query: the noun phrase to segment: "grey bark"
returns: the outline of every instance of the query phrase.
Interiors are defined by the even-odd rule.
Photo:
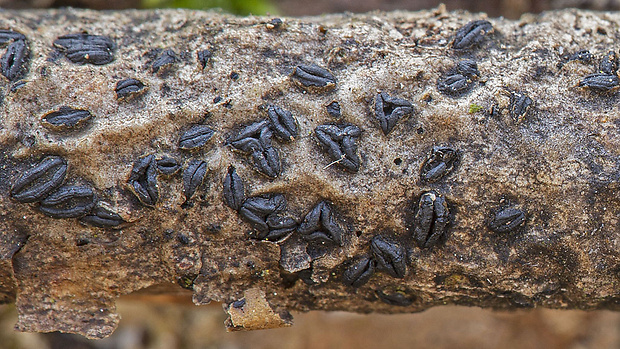
[[[182,10],[103,12],[64,9],[44,11],[0,11],[0,27],[25,34],[30,52],[22,82],[3,78],[0,117],[0,301],[17,303],[19,331],[68,331],[96,339],[111,335],[119,319],[114,306],[116,297],[150,287],[176,284],[192,290],[194,303],[222,302],[230,317],[227,325],[232,329],[268,328],[291,324],[288,311],[331,310],[396,313],[421,311],[435,305],[454,304],[499,308],[537,307],[593,309],[618,309],[620,124],[616,86],[605,91],[579,86],[585,76],[596,73],[609,50],[618,52],[620,14],[568,10],[524,17],[517,21],[488,18],[494,30],[483,29],[474,46],[453,50],[459,28],[485,15],[435,10],[283,19],[283,24],[261,17],[240,18],[214,13]],[[92,227],[74,218],[55,219],[41,213],[51,208],[66,211],[67,205],[54,206],[49,198],[23,204],[9,195],[23,176],[52,154],[68,163],[64,184],[92,188],[100,205],[116,213],[124,222],[118,229]],[[244,183],[246,197],[282,193],[288,204],[279,219],[292,218],[303,227],[277,242],[258,240],[265,215],[251,225],[226,204],[222,186],[232,164]],[[298,134],[291,139],[261,139],[250,155],[236,151],[231,143],[243,127],[268,118],[268,104],[288,110],[297,119]],[[80,33],[106,36],[114,42],[111,64],[74,64],[54,42],[60,36]],[[414,113],[405,114],[386,135],[375,115],[375,99],[380,92],[411,103]],[[59,130],[41,122],[44,116],[63,107],[90,111],[91,117],[74,130]],[[336,80],[325,87],[305,87],[293,74],[299,64],[324,67]],[[359,138],[351,127],[332,144],[332,154],[345,154],[338,160],[325,152],[314,129],[325,123],[358,127]],[[179,137],[196,123],[215,130],[214,136],[198,149],[180,149]],[[182,163],[182,171],[168,177],[136,164],[151,153],[157,159],[169,156]],[[133,77],[146,85],[141,95],[117,100],[116,83]],[[321,230],[303,220],[321,200],[330,203],[331,216],[324,212]],[[268,161],[274,150],[279,154],[281,171],[275,179],[261,174],[260,156]],[[206,176],[180,174],[194,159],[208,162]],[[417,207],[420,197],[450,214],[425,216]],[[338,120],[327,113],[326,105],[338,101],[342,115]],[[85,62],[105,58],[105,52],[91,52],[77,57]],[[456,64],[465,59],[477,61],[478,73]],[[444,78],[460,74],[459,83],[446,91]],[[573,59],[575,52],[590,49],[593,59]],[[355,162],[359,157],[359,170],[343,168],[344,160]],[[198,51],[212,51],[211,59],[200,62]],[[613,81],[615,70],[603,82]]]

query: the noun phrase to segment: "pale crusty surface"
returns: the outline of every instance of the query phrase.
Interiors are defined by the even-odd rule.
[[[456,31],[471,20],[487,18],[482,14],[434,11],[331,15],[318,17],[284,18],[282,28],[270,28],[270,18],[229,16],[215,13],[181,10],[107,12],[67,9],[46,11],[0,12],[1,27],[25,34],[32,54],[24,87],[11,91],[11,84],[2,76],[3,99],[0,112],[0,301],[18,303],[20,331],[73,331],[95,339],[110,335],[116,326],[115,299],[120,295],[163,283],[177,282],[192,289],[195,304],[237,301],[250,289],[262,290],[274,313],[287,319],[286,310],[345,310],[357,312],[412,312],[447,303],[500,308],[530,307],[616,309],[618,300],[619,238],[620,117],[617,93],[599,93],[578,87],[579,80],[597,70],[598,61],[610,50],[618,51],[620,14],[568,10],[524,17],[518,21],[490,19],[495,31],[471,49],[456,51],[450,48]],[[311,262],[297,233],[281,244],[248,239],[251,228],[222,200],[222,182],[230,163],[236,167],[249,195],[283,193],[288,201],[288,214],[300,221],[319,200],[330,200],[345,231],[344,244]],[[120,231],[86,227],[74,219],[52,219],[37,211],[37,204],[21,204],[9,198],[10,185],[45,155],[61,155],[69,164],[66,182],[89,185],[131,224]],[[232,151],[226,141],[241,127],[265,118],[264,104],[274,104],[291,111],[299,123],[300,136],[290,143],[274,142],[282,162],[282,174],[273,181],[254,170],[248,157]],[[185,163],[194,158],[209,162],[206,180],[186,206],[181,175],[159,179],[160,200],[154,208],[144,207],[125,186],[135,160],[147,154],[170,155]],[[377,272],[368,283],[356,289],[341,284],[341,274],[351,258],[370,254],[369,240],[377,234],[389,235],[407,249],[407,275],[401,280]],[[446,197],[452,216],[444,243],[421,251],[412,240],[412,221],[419,196],[431,189]],[[340,169],[322,150],[313,132],[319,124],[344,122],[358,126],[362,132],[357,143],[362,165],[356,174]],[[113,63],[103,65],[75,65],[54,50],[52,43],[58,36],[82,32],[109,36],[116,44]],[[389,135],[384,135],[373,113],[375,95],[382,91],[414,103],[414,114],[400,121]],[[420,182],[420,166],[435,144],[458,149],[462,157],[454,171],[434,184]],[[436,82],[464,58],[477,61],[480,75],[469,92],[456,98],[439,93]],[[88,127],[73,133],[54,133],[40,123],[41,116],[62,106],[88,110],[94,115]],[[306,91],[289,76],[298,64],[316,64],[330,70],[338,81],[332,91]],[[487,228],[489,216],[505,201],[527,213],[525,225],[513,233],[499,234]],[[178,149],[178,136],[192,124],[205,124],[217,132],[207,145],[196,152]],[[120,102],[113,91],[118,80],[139,78],[148,88],[141,97]],[[535,103],[519,123],[506,113],[511,93],[526,93]],[[153,49],[173,49],[180,59],[164,73],[150,71]],[[404,307],[379,301],[377,291],[399,295],[412,303]],[[591,63],[568,61],[565,57],[586,48],[596,57]],[[324,106],[338,100],[343,114],[339,121],[329,116]],[[203,70],[197,59],[197,51],[212,49],[213,57]],[[295,257],[280,265],[281,252]],[[490,114],[491,106],[504,112]],[[470,113],[472,105],[483,108]]]

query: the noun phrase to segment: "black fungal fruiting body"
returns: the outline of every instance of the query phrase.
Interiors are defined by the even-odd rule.
[[[336,84],[336,80],[334,76],[328,70],[317,65],[312,64],[310,65],[298,65],[295,69],[293,76],[299,83],[305,87],[333,88]]]
[[[240,216],[244,219],[258,232],[257,239],[264,239],[268,237],[270,232],[270,228],[267,222],[269,216],[282,212],[287,209],[287,204],[286,200],[282,194],[269,194],[266,195],[251,197],[245,200],[239,211]]]
[[[240,299],[242,300],[238,300],[231,303],[231,305],[233,308],[240,309],[244,307],[246,303],[245,299]]]
[[[361,131],[357,126],[344,124],[337,125],[329,124],[316,126],[315,134],[319,141],[323,146],[325,150],[335,163],[352,172],[358,172],[360,165],[360,160],[357,154],[357,138],[361,135]]]
[[[156,160],[156,168],[158,172],[165,176],[171,176],[178,172],[181,167],[179,163],[176,159],[169,157],[165,156]]]
[[[428,182],[430,183],[435,182],[449,174],[454,168],[458,161],[459,153],[454,149],[443,146],[434,146],[431,152],[424,161],[421,166],[420,177],[423,182]]]
[[[213,55],[213,52],[210,50],[206,49],[198,52],[197,53],[197,58],[199,62],[201,65],[202,69],[204,69],[210,60]]]
[[[271,127],[275,133],[276,137],[282,141],[285,142],[293,141],[298,134],[297,122],[290,111],[289,111],[273,105],[268,107],[267,112],[270,122]]]
[[[128,180],[128,187],[144,205],[151,206],[155,205],[159,199],[159,193],[157,179],[156,164],[154,155],[148,155],[148,156],[141,158],[135,162]]]
[[[280,173],[281,168],[280,167],[279,153],[272,147],[270,142],[262,142],[253,138],[247,139],[248,138],[235,142],[235,148],[243,152],[250,154],[252,158],[254,166],[256,170],[270,178],[276,178]],[[262,133],[272,132],[266,130]],[[263,137],[264,139],[268,137]]]
[[[263,131],[269,127],[269,124],[267,120],[263,120],[252,124],[242,129],[231,141],[233,144],[242,140],[249,138],[254,138],[259,140],[261,136],[264,137]]]
[[[333,214],[331,205],[325,201],[321,201],[307,214],[302,222],[298,227],[298,231],[306,241],[317,244],[331,244],[342,245],[344,232],[343,230],[336,220]]]
[[[594,58],[590,51],[585,49],[577,52],[572,55],[567,59],[572,60],[578,60],[584,63],[590,63],[593,59]]]
[[[255,169],[259,172],[270,178],[275,178],[279,176],[281,172],[280,159],[279,154],[276,149],[272,146],[272,133],[268,121],[264,120],[248,126],[243,129],[234,137],[230,140],[230,144],[237,150],[251,155]]]
[[[346,285],[351,286],[355,288],[359,287],[367,283],[370,279],[374,273],[375,269],[376,262],[374,259],[367,257],[363,257],[353,262],[343,273],[342,282]]]
[[[449,95],[457,95],[465,91],[469,86],[469,82],[468,78],[461,74],[453,74],[446,77],[438,81],[437,87],[440,92]]]
[[[617,73],[618,67],[618,59],[616,53],[613,51],[609,51],[603,58],[599,64],[599,72],[603,74],[611,75],[615,75]]]
[[[139,80],[132,78],[128,78],[117,82],[115,89],[116,94],[118,99],[126,99],[132,96],[138,95],[140,93],[144,91],[145,85]]]
[[[0,30],[0,47],[2,47],[12,42],[17,41],[25,41],[26,37],[22,34],[21,33],[10,30]]]
[[[407,270],[406,252],[404,247],[400,244],[392,239],[382,235],[376,235],[371,241],[371,248],[374,258],[377,263],[377,269],[384,272],[393,277],[398,278],[404,278]]]
[[[434,192],[427,192],[422,195],[419,200],[417,212],[414,219],[413,237],[417,245],[421,248],[429,248],[434,246],[443,238],[448,224],[450,220],[448,207],[445,199],[440,195]]]
[[[266,217],[266,222],[270,232],[265,236],[258,236],[257,239],[262,239],[270,241],[278,241],[291,234],[297,229],[298,225],[297,221],[290,217],[277,214],[272,214]]]
[[[54,41],[53,45],[62,51],[69,60],[77,64],[84,64],[89,63],[95,65],[102,65],[110,63],[114,60],[114,56],[113,52],[115,45],[111,39],[105,36],[84,34],[70,34],[58,38]]]
[[[375,116],[379,122],[381,129],[385,135],[389,134],[399,120],[413,112],[413,105],[408,101],[403,99],[390,96],[384,92],[380,92],[375,99]]]
[[[189,161],[187,168],[183,171],[183,191],[186,201],[190,199],[199,187],[203,182],[205,177],[208,170],[208,167],[206,162],[202,160],[194,160]]]
[[[478,67],[476,62],[472,60],[464,60],[457,63],[456,67],[451,70],[445,77],[439,79],[437,85],[438,90],[442,93],[454,97],[462,94],[469,90],[472,85],[472,83],[479,75]]]
[[[81,223],[92,226],[102,228],[115,228],[126,222],[119,214],[104,206],[98,205],[89,214],[82,217],[79,220]]]
[[[507,233],[512,231],[516,229],[520,226],[525,222],[525,214],[522,210],[512,207],[505,207],[494,213],[488,225],[491,230],[498,233]]]
[[[242,218],[248,222],[252,227],[255,230],[249,234],[250,238],[259,240],[278,241],[283,239],[293,233],[297,227],[297,223],[294,219],[280,214],[287,209],[287,203],[285,197],[281,194],[269,194],[245,198],[244,183],[237,174],[233,166],[229,166],[228,172],[223,181],[224,190],[223,188],[224,200],[228,206],[238,211]]]
[[[46,196],[61,185],[65,178],[67,170],[67,161],[58,156],[48,156],[42,160],[34,167],[25,172],[13,185],[10,191],[11,198],[23,203],[29,203],[43,200]]]
[[[453,44],[453,49],[466,49],[471,47],[481,42],[485,37],[487,35],[493,31],[493,27],[491,23],[485,20],[476,20],[468,23],[464,26],[457,30]]]
[[[53,218],[77,218],[82,217],[81,222],[88,225],[107,228],[117,226],[125,222],[121,217],[103,204],[94,209],[97,202],[97,197],[93,189],[87,186],[62,186],[67,172],[67,161],[60,156],[47,156],[35,166],[24,173],[14,184],[10,191],[10,195],[16,200],[23,203],[40,202],[38,206],[39,211]]]
[[[10,92],[14,93],[15,92],[19,89],[25,86],[28,81],[24,80],[17,80],[12,86],[11,84]]]
[[[615,75],[606,74],[602,73],[596,73],[587,76],[582,79],[579,84],[579,87],[584,87],[592,89],[599,92],[607,92],[615,89],[619,86],[620,82],[619,78]]]
[[[459,73],[471,78],[475,77],[480,75],[477,64],[475,61],[471,60],[462,60],[457,63],[456,70]]]
[[[280,29],[283,23],[282,19],[278,18],[272,18],[266,25],[267,28],[270,29],[276,29],[274,30]]]
[[[85,215],[91,211],[94,207],[96,202],[96,197],[94,192],[90,187],[80,186],[65,186],[57,189],[41,201],[39,208],[41,212],[53,218],[77,218]]]
[[[332,101],[331,103],[326,106],[327,113],[332,117],[337,119],[341,117],[341,109],[340,104],[336,101]]]
[[[16,40],[9,44],[7,49],[3,56],[0,59],[0,65],[2,74],[10,81],[16,81],[22,78],[26,75],[28,69],[27,67],[30,56],[30,51],[26,39],[22,40]]]
[[[398,292],[387,294],[381,290],[377,290],[376,293],[377,297],[383,302],[390,305],[397,306],[408,306],[412,304],[413,300],[404,293]]]
[[[169,67],[177,61],[177,57],[175,52],[171,49],[166,49],[159,54],[151,64],[151,69],[153,73],[157,73],[161,70],[163,71],[164,69]]]
[[[528,96],[523,93],[515,92],[511,94],[509,109],[511,115],[515,123],[519,123],[524,120],[529,110],[533,104],[533,100]]]
[[[188,150],[198,148],[204,146],[213,136],[215,132],[207,126],[203,125],[194,125],[180,136],[179,143],[179,148]]]
[[[234,210],[239,211],[243,204],[246,198],[245,193],[244,185],[243,181],[238,175],[235,168],[231,165],[229,166],[227,174],[224,179],[223,184],[223,194],[226,204]]]
[[[280,175],[281,171],[280,159],[279,154],[276,149],[272,147],[270,141],[269,143],[263,142],[259,142],[261,148],[252,148],[251,154],[254,164],[255,168],[260,172],[264,174],[270,178],[276,178]]]
[[[62,106],[57,111],[53,111],[43,116],[41,120],[44,126],[52,130],[62,132],[75,130],[82,127],[92,118],[92,114],[87,110],[70,108],[72,107]]]

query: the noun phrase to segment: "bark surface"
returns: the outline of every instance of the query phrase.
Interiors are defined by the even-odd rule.
[[[0,108],[0,302],[16,302],[19,314],[17,329],[24,331],[64,331],[99,339],[111,334],[119,321],[114,302],[119,296],[150,287],[175,284],[192,290],[194,303],[223,302],[230,329],[252,329],[285,326],[292,322],[288,311],[331,310],[396,313],[421,311],[435,305],[454,304],[499,308],[540,307],[584,309],[617,309],[619,300],[620,132],[615,58],[608,51],[618,52],[620,14],[564,10],[510,21],[461,12],[448,13],[440,9],[431,11],[333,15],[302,18],[242,18],[207,12],[176,10],[109,12],[67,9],[40,11],[0,11],[0,27],[26,35],[28,56],[2,60],[4,64],[24,64],[22,80],[0,77],[3,98]],[[49,156],[59,157],[68,163],[63,185],[90,188],[97,198],[69,195],[66,201],[52,200],[62,188],[26,204],[16,200],[16,185]],[[283,141],[272,120],[243,147],[234,141],[246,126],[269,119],[270,104],[292,112],[299,132]],[[103,35],[114,42],[112,49],[82,42],[76,64],[67,58],[70,50],[55,41],[65,34]],[[51,127],[43,117],[64,107],[90,111],[90,118],[62,128]],[[227,203],[224,186],[232,164],[245,188],[234,200],[248,211]],[[184,133],[197,124],[208,126],[215,133],[204,145],[188,149]],[[114,228],[97,228],[82,218],[104,208],[124,223]],[[145,85],[140,94],[117,99],[117,83],[131,77]],[[182,169],[171,176],[156,171],[156,159],[175,158]],[[277,209],[252,206],[265,195],[282,194],[287,203]],[[295,76],[298,64],[315,76]],[[49,211],[72,215],[80,218],[51,218]],[[481,22],[467,30],[469,21],[487,19],[494,29]],[[300,228],[277,235],[284,223]],[[29,185],[44,185],[51,179],[43,175]],[[325,87],[305,86],[303,81],[327,82]],[[13,41],[7,40],[0,50],[6,56]],[[458,62],[476,61],[478,71]],[[333,101],[339,102],[341,116],[333,112]],[[281,170],[267,177],[275,162]],[[191,144],[203,144],[194,132]],[[382,91],[382,108],[374,108]]]

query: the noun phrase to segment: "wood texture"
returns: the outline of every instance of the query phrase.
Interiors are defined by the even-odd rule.
[[[600,70],[599,63],[610,50],[618,52],[620,14],[566,10],[510,21],[461,12],[447,13],[440,8],[434,11],[331,15],[318,17],[272,19],[180,10],[105,12],[68,9],[43,11],[0,11],[1,27],[25,34],[30,52],[26,74],[21,82],[1,80],[0,139],[0,300],[18,305],[18,330],[74,332],[93,338],[104,338],[116,328],[115,298],[152,286],[176,284],[192,290],[195,305],[221,301],[231,316],[230,329],[264,328],[290,324],[289,310],[345,310],[355,312],[417,312],[442,303],[499,308],[538,307],[616,310],[618,300],[619,234],[620,118],[616,89],[605,92],[578,86],[584,77]],[[117,214],[125,222],[115,229],[82,224],[77,218],[55,219],[41,213],[38,203],[20,203],[9,195],[15,182],[49,155],[60,156],[69,163],[64,185],[92,188],[98,206]],[[244,182],[245,197],[283,194],[287,209],[259,215],[303,222],[321,200],[333,210],[322,215],[320,228],[295,231],[279,242],[255,240],[258,225],[225,204],[222,184],[231,164]],[[268,104],[290,111],[296,120],[299,135],[288,141],[255,137],[261,147],[241,152],[231,143],[244,127],[267,118]],[[72,63],[54,42],[63,35],[84,33],[109,37],[114,43],[112,63],[96,64],[103,53],[82,57],[85,64]],[[411,102],[414,108],[385,135],[375,115],[375,98],[380,92]],[[348,160],[359,157],[359,169],[342,167],[319,141],[315,129],[324,123],[358,127],[359,135],[330,136]],[[59,132],[45,127],[40,118],[63,106],[90,111],[92,118],[79,129]],[[451,48],[458,31],[473,20],[487,19],[492,25],[473,46],[458,50]],[[307,87],[292,75],[301,64],[326,68],[336,80],[325,87]],[[198,123],[215,130],[213,137],[196,149],[180,149],[180,135]],[[365,257],[374,268],[367,282],[356,288],[341,282],[346,270]],[[135,165],[150,155],[176,158],[183,168],[171,177],[158,174],[155,167]],[[420,197],[444,199],[448,213],[431,215],[429,224],[418,211]],[[133,77],[146,86],[136,97],[117,100],[116,83]],[[445,225],[445,235],[420,249],[413,234]],[[460,73],[465,87],[447,95],[437,90],[440,81]],[[277,152],[281,169],[276,178],[268,178],[258,164]],[[205,178],[181,174],[193,159],[208,162]],[[478,74],[460,72],[456,65],[465,59],[477,62]],[[191,198],[184,197],[184,177],[201,184]],[[335,120],[325,108],[335,100],[340,104],[342,116]],[[591,61],[570,58],[584,48],[592,53]],[[204,68],[197,53],[206,50],[212,53]],[[458,161],[447,160],[445,149],[455,149]],[[420,176],[428,163],[439,175]],[[86,204],[69,200],[57,208]],[[516,221],[515,209],[524,214],[524,222]],[[137,199],[142,187],[150,197]]]

